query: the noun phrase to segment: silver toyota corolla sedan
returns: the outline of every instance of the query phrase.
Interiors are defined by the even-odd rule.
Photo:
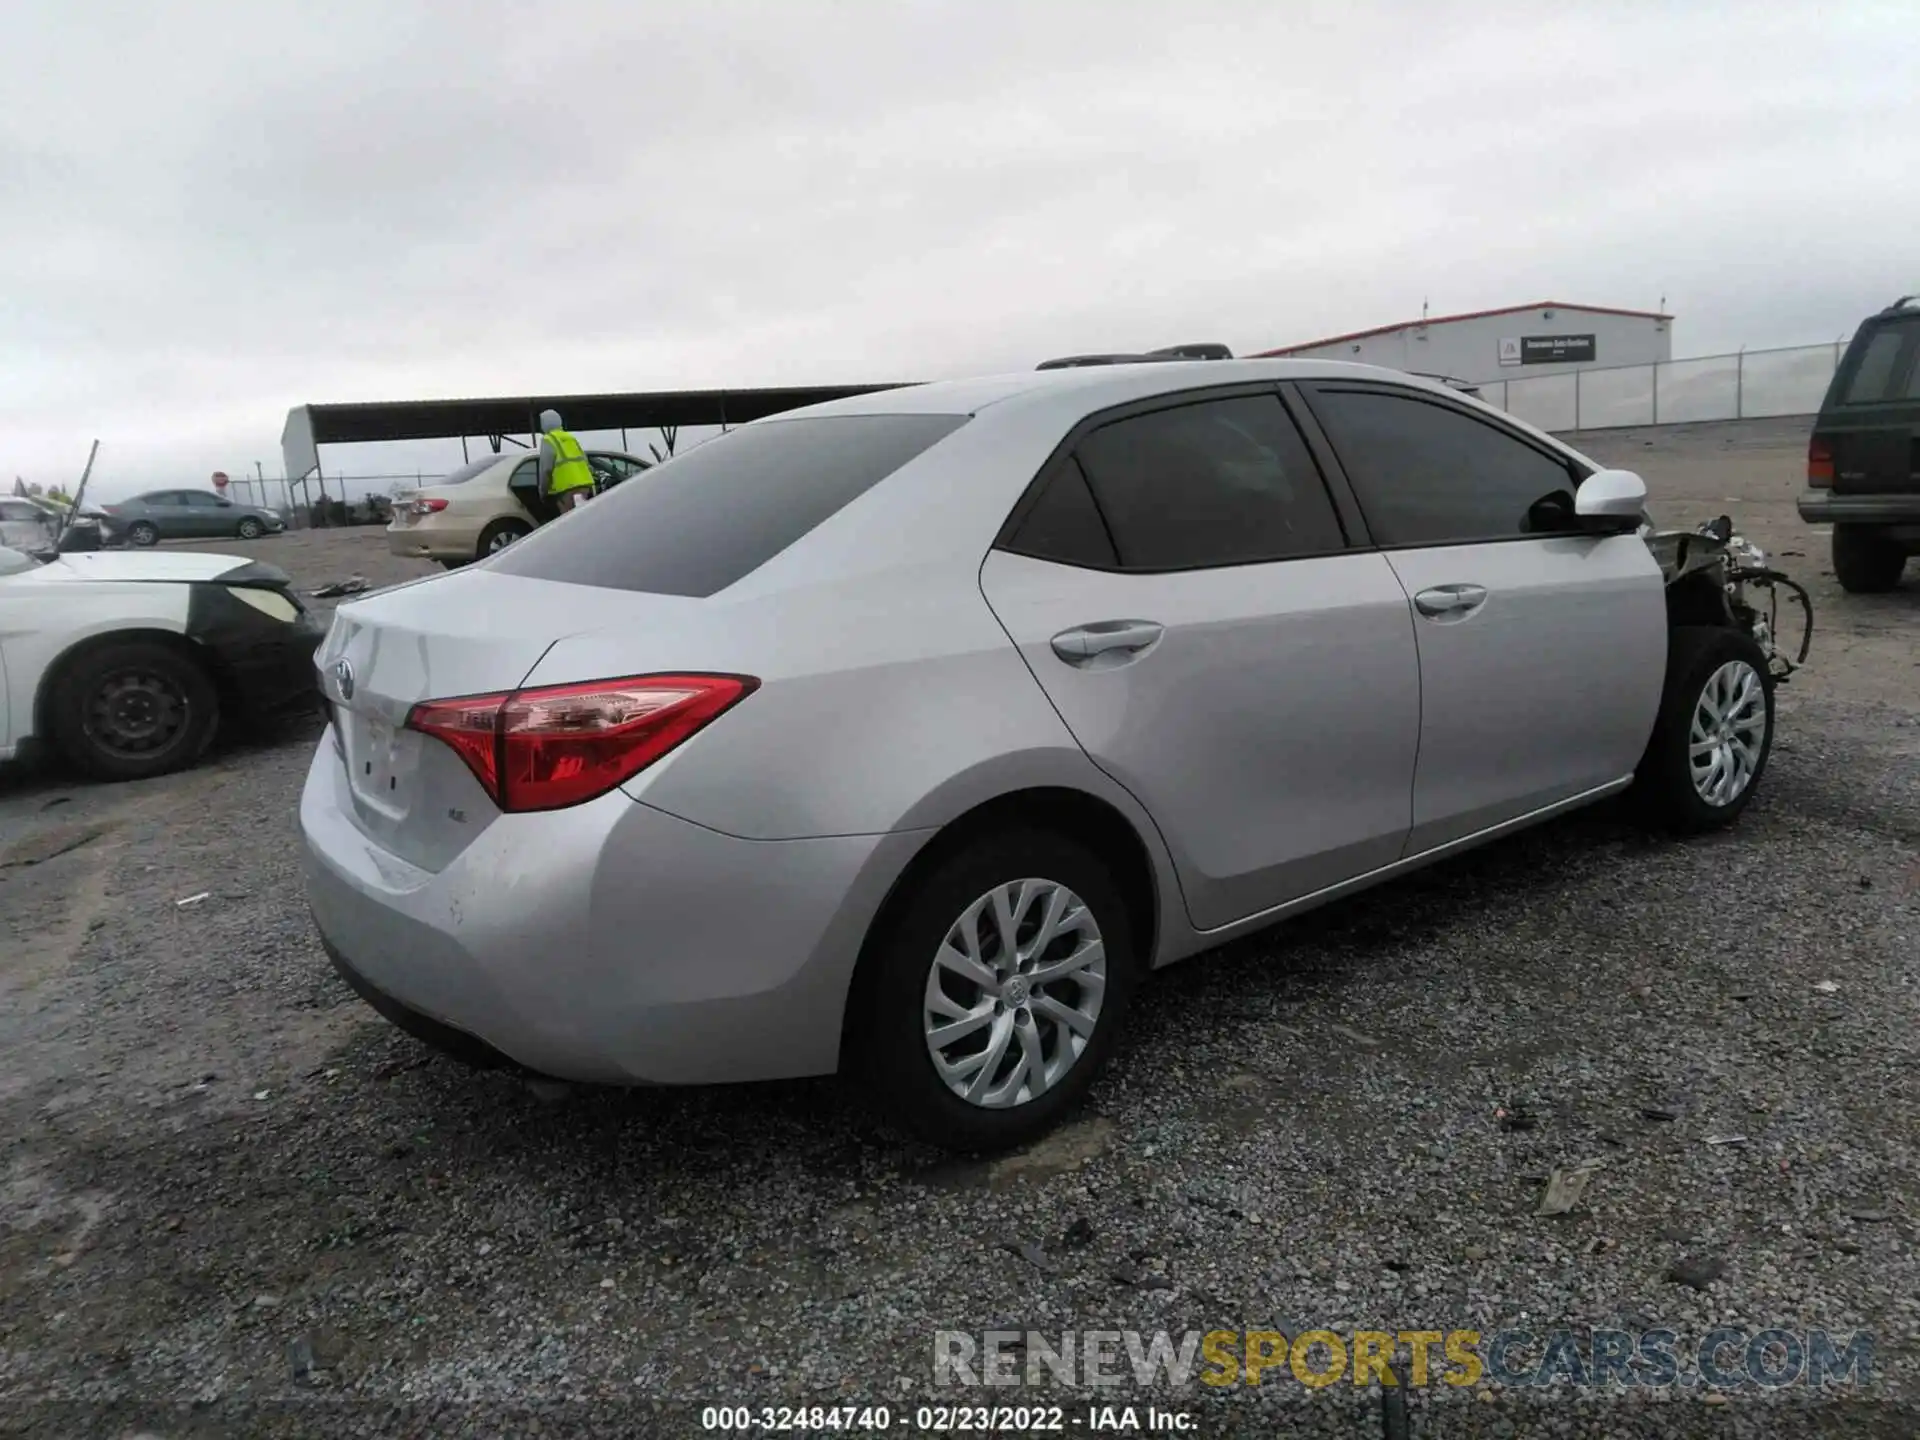
[[[1641,534],[1644,486],[1447,387],[1371,366],[1255,361],[1048,371],[887,391],[778,416],[709,441],[481,563],[342,605],[318,660],[333,713],[300,802],[312,912],[347,981],[394,1022],[464,1058],[582,1082],[685,1084],[860,1071],[866,1090],[916,1133],[958,1149],[1014,1145],[1053,1124],[1095,1078],[1141,974],[1288,914],[1634,785],[1656,813],[1687,829],[1727,823],[1751,797],[1771,744],[1773,681],[1753,637],[1708,615],[1671,629],[1660,568]]]

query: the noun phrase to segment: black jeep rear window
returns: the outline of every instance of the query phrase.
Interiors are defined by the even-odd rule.
[[[757,423],[709,441],[668,462],[638,474],[590,502],[579,519],[546,527],[502,551],[490,566],[504,573],[589,586],[694,597],[706,597],[738,581],[963,424],[965,416],[889,414],[803,418]]]
[[[1872,333],[1859,357],[1848,385],[1843,403],[1850,405],[1876,403],[1889,398],[1903,344],[1920,326],[1888,323],[1881,326]]]

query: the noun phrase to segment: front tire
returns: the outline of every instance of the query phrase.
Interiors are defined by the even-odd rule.
[[[237,530],[238,538],[251,541],[260,538],[264,533],[264,526],[259,520],[253,517],[245,517],[239,523]]]
[[[185,768],[197,762],[213,738],[218,722],[218,695],[208,673],[192,656],[171,645],[153,641],[133,640],[102,644],[62,667],[54,682],[48,712],[54,743],[73,767],[96,780],[144,779]]]
[[[130,544],[142,548],[149,548],[157,544],[160,537],[157,526],[148,521],[136,521],[128,528],[127,537]]]
[[[1636,776],[1635,792],[1647,817],[1664,828],[1683,834],[1711,831],[1731,824],[1752,800],[1770,755],[1774,724],[1774,681],[1761,648],[1751,636],[1727,627],[1684,626],[1671,631],[1665,681],[1658,718]]]
[[[1111,1050],[1136,980],[1137,963],[1131,918],[1110,867],[1079,842],[1049,831],[1021,829],[992,833],[945,859],[916,883],[874,941],[874,973],[866,1013],[858,1018],[855,1045],[872,1099],[903,1129],[934,1146],[966,1152],[998,1151],[1028,1142],[1050,1129],[1081,1100]]]
[[[1831,552],[1835,576],[1842,588],[1851,593],[1886,593],[1898,586],[1907,558],[1903,546],[1891,539],[1875,526],[1836,523],[1832,530]]]

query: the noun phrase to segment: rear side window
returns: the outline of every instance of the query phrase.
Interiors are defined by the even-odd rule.
[[[1118,569],[1118,554],[1078,462],[1070,456],[1053,474],[1005,548],[1011,552],[1057,563],[1103,569]]]
[[[507,574],[606,588],[697,597],[714,594],[747,575],[963,424],[966,417],[951,415],[855,415],[764,421],[721,436],[633,477],[589,503],[587,520],[546,526],[500,553],[491,566]]]
[[[1080,443],[1076,454],[1124,569],[1173,570],[1284,560],[1341,551],[1346,541],[1326,487],[1301,436],[1276,396],[1256,395],[1199,402],[1131,417],[1101,427]]]
[[[1569,463],[1450,406],[1394,392],[1315,389],[1311,403],[1346,471],[1376,542],[1389,546],[1431,546],[1571,531],[1576,480]]]
[[[1877,328],[1870,337],[1855,366],[1842,402],[1848,405],[1875,403],[1889,399],[1904,344],[1910,335],[1920,334],[1920,326],[1887,324]]]

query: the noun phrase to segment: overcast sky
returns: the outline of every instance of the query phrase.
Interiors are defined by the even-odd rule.
[[[0,479],[71,480],[98,435],[104,494],[278,465],[284,412],[298,402],[925,378],[1029,366],[1048,355],[1209,339],[1245,352],[1405,318],[1548,298],[1647,309],[1668,298],[1677,355],[1832,339],[1920,280],[1916,8],[1902,3],[1332,3],[874,0],[575,4],[13,0],[0,22]],[[339,454],[349,472],[413,462],[413,450]]]

